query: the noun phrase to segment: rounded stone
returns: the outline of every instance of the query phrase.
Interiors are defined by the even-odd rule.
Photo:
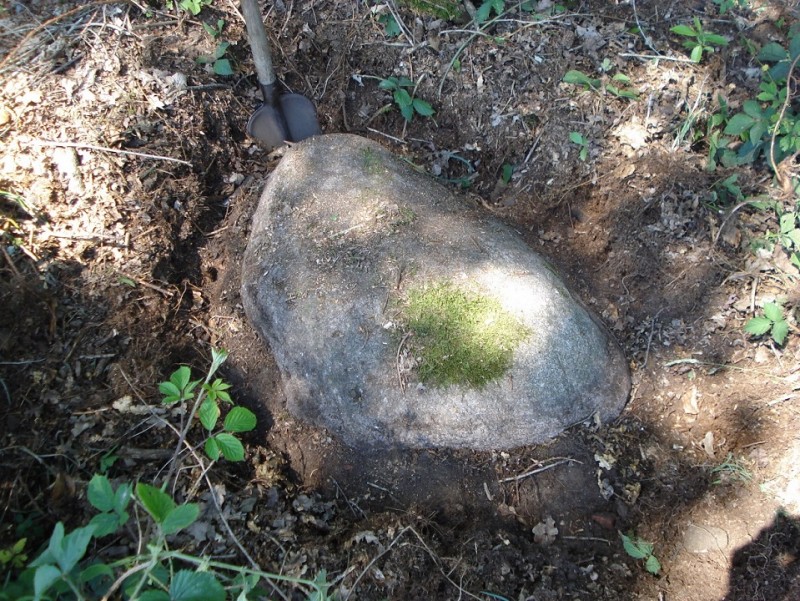
[[[597,414],[603,421],[615,418],[625,406],[631,384],[626,360],[606,328],[572,295],[549,262],[531,250],[514,230],[492,218],[374,142],[356,136],[339,134],[314,137],[289,149],[269,179],[254,217],[243,263],[242,297],[246,315],[276,356],[290,413],[331,431],[351,446],[390,446],[501,449],[542,442]],[[489,298],[517,321],[525,333],[515,338],[511,360],[502,374],[479,387],[461,382],[442,387],[420,381],[420,363],[426,356],[403,317],[409,291],[439,285],[451,287],[470,297]]]

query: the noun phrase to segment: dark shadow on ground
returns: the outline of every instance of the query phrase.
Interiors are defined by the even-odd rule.
[[[763,529],[753,541],[734,552],[729,579],[729,589],[722,601],[797,601],[800,597],[800,519],[779,511],[769,526]]]

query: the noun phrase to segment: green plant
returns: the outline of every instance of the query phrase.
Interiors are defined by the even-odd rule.
[[[791,100],[787,83],[791,70],[795,68],[800,52],[800,25],[795,25],[790,31],[788,49],[775,42],[771,42],[762,47],[756,58],[763,63],[759,94],[743,103],[740,111],[731,116],[724,98],[719,98],[720,108],[709,121],[708,129],[709,147],[709,168],[713,169],[718,161],[727,168],[753,162],[763,154],[767,156],[770,165],[776,172],[782,160],[800,152],[800,116]]]
[[[800,203],[797,204],[794,211],[788,211],[782,212],[781,206],[776,203],[775,209],[778,215],[779,223],[779,229],[777,233],[767,235],[768,240],[773,240],[782,245],[785,250],[789,253],[789,261],[800,271]]]
[[[197,59],[197,62],[201,64],[212,64],[213,72],[218,75],[227,76],[233,75],[234,73],[230,60],[224,57],[231,43],[222,40],[217,46],[213,55],[211,56],[202,56]]]
[[[378,18],[378,22],[384,26],[384,32],[387,37],[397,37],[402,31],[394,15],[390,13],[385,13]]]
[[[645,569],[650,573],[657,576],[661,570],[661,565],[659,561],[653,553],[654,545],[644,541],[638,537],[631,538],[620,532],[620,536],[622,540],[624,549],[629,556],[638,560],[645,560]]]
[[[436,113],[428,102],[414,96],[414,91],[415,85],[413,81],[405,77],[395,77],[393,76],[379,81],[379,88],[392,92],[394,102],[407,122],[411,122],[415,114],[425,117],[429,117]]]
[[[704,30],[699,18],[695,17],[693,21],[694,25],[678,25],[671,28],[671,32],[689,39],[683,41],[683,46],[691,51],[690,56],[691,60],[696,63],[700,62],[704,53],[713,53],[717,47],[723,47],[728,45],[728,40],[724,37]]]
[[[491,16],[492,10],[499,17],[505,10],[505,0],[484,0],[475,12],[475,22],[479,25],[485,22]]]
[[[506,163],[502,165],[501,172],[501,176],[500,180],[503,185],[508,185],[510,182],[513,175],[514,169],[513,165]]]
[[[208,6],[212,4],[213,0],[182,0],[178,3],[180,7],[194,16],[198,15],[202,10],[203,7]]]
[[[95,474],[87,486],[87,500],[98,512],[86,526],[67,531],[63,523],[56,523],[46,547],[33,561],[28,562],[24,549],[27,540],[21,538],[13,545],[0,551],[0,565],[7,573],[0,590],[0,601],[45,599],[54,601],[91,600],[118,598],[151,601],[223,601],[228,598],[243,601],[270,596],[279,582],[295,584],[309,601],[329,600],[327,574],[322,570],[313,581],[262,571],[251,559],[251,569],[170,549],[170,538],[194,524],[200,516],[200,505],[191,502],[177,503],[165,490],[179,455],[175,452],[169,474],[160,488],[144,483],[122,482],[115,486],[105,474]],[[192,380],[189,367],[181,367],[159,386],[167,405],[195,401],[179,434],[179,451],[186,444],[185,437],[196,413],[207,430],[212,431],[220,412],[214,408],[219,401],[230,403],[229,386],[214,375],[227,356],[224,351],[213,350],[211,365],[204,380]],[[235,433],[255,426],[255,415],[240,407],[233,407],[226,418],[226,428]],[[110,545],[90,544],[95,540],[111,536],[120,537],[122,544],[118,548],[142,550],[132,555],[109,558],[104,556]],[[240,458],[238,451],[230,458],[221,444],[221,454],[234,460]],[[220,513],[222,523],[233,537],[224,515]],[[206,466],[201,465],[203,476],[209,484]],[[212,434],[208,440],[217,440],[221,434]],[[190,447],[193,455],[202,464],[200,456]],[[268,582],[273,590],[267,590],[261,582]],[[11,579],[11,571],[19,575]]]
[[[183,436],[187,431],[195,414],[208,433],[204,446],[205,451],[209,458],[216,462],[221,456],[231,461],[240,461],[244,459],[244,447],[235,434],[253,430],[256,425],[256,416],[248,409],[238,406],[233,406],[225,417],[221,430],[215,432],[221,412],[219,405],[220,401],[232,405],[232,401],[228,392],[230,385],[218,378],[212,380],[214,374],[227,357],[226,351],[213,349],[212,354],[212,364],[204,381],[191,379],[192,375],[189,367],[183,366],[172,373],[169,380],[159,384],[159,390],[163,396],[162,403],[168,406],[195,398],[194,392],[200,384],[200,390],[189,416],[189,421],[184,428]]]
[[[570,141],[580,147],[579,157],[581,161],[586,161],[588,157],[588,141],[583,135],[575,131],[569,132],[569,137]]]
[[[329,584],[323,571],[314,581],[268,573],[256,568],[249,569],[170,549],[167,538],[191,526],[199,518],[200,506],[194,503],[177,504],[170,495],[159,488],[142,483],[135,485],[124,483],[115,490],[108,478],[99,474],[92,477],[87,494],[90,504],[101,512],[89,525],[66,532],[63,522],[56,523],[46,548],[14,581],[7,581],[0,591],[0,599],[10,601],[14,599],[89,600],[115,598],[135,599],[150,601],[224,601],[227,597],[245,600],[270,593],[259,584],[261,580],[295,583],[309,590],[308,600],[327,600]],[[137,516],[139,530],[148,534],[146,552],[106,562],[98,557],[87,557],[90,541],[111,535],[125,535],[124,527],[131,518],[126,509],[132,500],[150,517],[150,528]],[[112,520],[96,519],[114,514]]]
[[[769,333],[776,344],[783,345],[789,330],[789,326],[787,321],[784,316],[783,308],[777,303],[770,302],[764,304],[762,315],[751,318],[746,324],[744,329],[748,333],[755,336],[760,336]]]
[[[569,70],[561,80],[565,83],[581,86],[585,89],[597,91],[605,91],[615,96],[632,100],[639,98],[639,92],[631,88],[621,87],[629,85],[631,81],[629,77],[621,73],[617,73],[610,77],[604,74],[603,78],[593,78],[582,72],[577,70]],[[604,67],[609,68],[605,63],[601,67],[601,71]]]
[[[708,204],[712,207],[719,208],[720,205],[728,205],[736,202],[740,202],[744,200],[744,195],[738,183],[739,174],[735,173],[713,183],[711,188],[710,197]]]
[[[722,15],[726,14],[728,11],[736,7],[745,8],[749,7],[749,0],[713,0],[714,4],[718,5],[719,9],[719,14]]]
[[[728,453],[726,459],[718,465],[711,468],[710,473],[715,476],[713,484],[718,485],[725,482],[738,481],[746,483],[752,481],[752,475],[740,459],[736,459],[732,453]]]
[[[207,23],[203,22],[202,25],[205,31],[214,38],[216,38],[220,36],[225,26],[225,21],[221,18],[217,20],[216,25],[211,25]]]
[[[410,335],[410,344],[421,361],[418,368],[421,381],[436,386],[464,385],[480,388],[503,375],[511,367],[514,350],[531,333],[518,319],[504,310],[498,301],[486,296],[464,291],[449,282],[411,289],[401,311],[405,329]]]
[[[27,542],[27,538],[20,538],[14,543],[0,550],[0,568],[4,571],[11,569],[17,569],[21,568],[26,564],[28,557],[24,551]]]

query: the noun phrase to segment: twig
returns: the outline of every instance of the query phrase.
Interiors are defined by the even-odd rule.
[[[40,146],[57,147],[65,147],[86,150],[90,150],[115,154],[133,156],[141,158],[172,162],[192,167],[192,163],[184,160],[166,156],[111,148],[89,144],[46,140],[33,140],[32,143]]]
[[[404,345],[407,340],[412,334],[411,332],[407,332],[403,337],[400,343],[399,343],[396,355],[396,369],[398,380],[401,390],[405,391],[406,385],[403,379],[400,366],[400,357],[402,349]]]
[[[712,248],[715,247],[723,230],[732,216],[742,208],[750,204],[753,204],[758,201],[750,200],[746,200],[738,204],[731,209],[723,220],[720,226],[715,234],[712,244]]]
[[[399,14],[397,13],[392,0],[391,0],[386,3],[387,7],[395,21],[400,28],[403,34],[407,39],[412,46],[416,46],[417,43],[411,31],[405,24]]]
[[[332,478],[330,479],[334,484],[337,490],[342,496],[344,499],[354,517],[359,518],[359,513],[362,518],[366,517],[364,511],[354,502],[350,501],[347,495],[341,488],[339,484],[336,479]],[[356,508],[359,511],[356,514]]]
[[[43,358],[41,359],[36,359],[16,361],[0,361],[0,365],[27,365],[35,363],[41,363],[47,360]]]
[[[377,134],[381,135],[394,141],[400,144],[404,144],[407,143],[403,140],[399,138],[390,135],[379,130],[374,129],[367,126],[367,130]]]
[[[139,278],[130,275],[123,272],[119,272],[121,276],[122,276],[134,281],[140,285],[158,292],[164,295],[169,298],[174,297],[174,292],[160,287],[145,281]]]
[[[12,259],[5,248],[5,244],[0,245],[0,250],[3,254],[10,268],[18,280],[19,279],[23,279],[21,274],[14,263]]]
[[[638,17],[638,13],[635,0],[632,0],[631,2],[637,26],[643,38],[646,45],[658,55],[660,56],[662,54],[654,47],[652,40],[645,32]]]
[[[12,403],[12,399],[9,391],[6,385],[4,380],[0,377],[0,384],[2,387],[5,393],[6,398],[9,405]]]
[[[571,536],[565,536],[560,537],[565,540],[570,540],[589,541],[602,542],[611,545],[611,541],[602,538],[589,536],[585,537]]]
[[[566,458],[539,468],[514,476],[505,478],[500,480],[501,483],[512,482],[517,482],[523,479],[551,469],[557,466],[567,463],[577,463],[582,464],[582,462],[572,458]]]
[[[675,62],[695,64],[693,60],[682,57],[674,57],[662,55],[649,55],[634,53],[621,53],[617,56],[629,58],[637,58],[645,60],[666,60]]]
[[[648,338],[648,340],[643,367],[644,368],[646,367],[649,359],[649,355],[655,328],[656,321],[659,315],[663,312],[664,308],[661,308],[652,319],[650,331]]]
[[[428,555],[435,563],[446,580],[459,591],[460,595],[464,594],[469,597],[478,601],[483,601],[481,597],[474,595],[452,580],[442,567],[439,558],[433,552],[418,532],[411,526],[406,526],[398,533],[389,545],[372,559],[356,579],[344,598],[344,601],[348,601],[352,595],[357,585],[360,581],[377,561],[388,553],[406,533],[411,533],[416,537]]]

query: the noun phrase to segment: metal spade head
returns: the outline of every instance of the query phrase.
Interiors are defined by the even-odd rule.
[[[264,102],[251,116],[247,125],[247,133],[270,149],[282,146],[285,141],[298,142],[307,138],[321,133],[314,105],[308,98],[299,94],[287,94],[276,97],[274,105]]]

